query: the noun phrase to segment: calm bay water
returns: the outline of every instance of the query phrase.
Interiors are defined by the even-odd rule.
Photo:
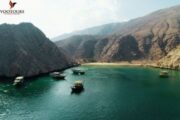
[[[65,81],[54,81],[51,77],[47,76],[39,78],[28,83],[25,88],[21,89],[15,89],[12,85],[0,83],[0,119],[5,120],[180,120],[180,72],[174,71],[170,71],[171,77],[165,79],[159,78],[159,69],[135,67],[127,67],[99,66],[83,66],[79,68],[86,71],[86,75],[80,76],[74,76],[70,68],[63,73],[67,76]],[[70,86],[72,85],[74,81],[79,80],[85,80],[84,85],[85,91],[80,94],[71,94]]]

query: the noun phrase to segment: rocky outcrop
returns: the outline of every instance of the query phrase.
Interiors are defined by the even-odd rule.
[[[157,62],[157,66],[164,68],[175,69],[176,70],[180,70],[180,46],[178,46],[178,47],[173,49],[172,51],[167,54],[167,56],[166,56]]]
[[[0,25],[0,76],[13,77],[17,75],[22,75],[27,77],[29,76],[33,76],[52,71],[69,67],[72,63],[70,59],[61,51],[60,51],[58,47],[45,36],[40,30],[30,23],[22,23],[18,25],[14,25],[4,24]]]
[[[160,10],[143,17],[128,21],[120,24],[119,28],[114,32],[110,34],[102,36],[103,35],[91,35],[91,37],[82,35],[80,36],[74,36],[70,38],[57,42],[55,43],[60,47],[61,47],[67,51],[72,56],[76,59],[92,59],[96,61],[121,61],[128,60],[126,61],[137,60],[147,60],[156,61],[162,58],[168,54],[171,50],[180,44],[180,6],[177,6],[169,8]]]

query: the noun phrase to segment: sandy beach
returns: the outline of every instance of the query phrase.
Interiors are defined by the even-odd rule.
[[[116,62],[112,63],[102,62],[97,62],[93,63],[85,63],[81,65],[98,65],[102,66],[100,65],[104,66],[102,65],[116,66],[144,66],[145,64],[144,63],[136,62],[128,63],[130,62]]]
[[[161,67],[156,65],[155,63],[141,62],[137,61],[139,62],[130,62],[132,63],[126,62],[116,62],[112,63],[102,62],[89,63],[85,63],[81,65],[88,66],[134,66],[149,67],[158,68],[162,69],[166,69],[175,70],[170,68],[165,67]]]

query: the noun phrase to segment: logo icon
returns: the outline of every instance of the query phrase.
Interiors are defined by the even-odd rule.
[[[0,14],[9,15],[17,15],[24,14],[25,11],[22,9],[14,9],[16,10],[13,9],[17,3],[18,2],[11,2],[14,0],[9,0],[9,3],[10,9],[0,9]]]
[[[10,9],[14,8],[14,6],[18,3],[14,2],[12,2],[11,0],[9,1]]]

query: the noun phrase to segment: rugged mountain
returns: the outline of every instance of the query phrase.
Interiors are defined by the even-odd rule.
[[[167,56],[166,56],[160,60],[159,60],[157,64],[159,67],[168,68],[175,69],[176,70],[180,70],[180,46],[177,46],[177,47],[172,50],[172,51],[167,54]]]
[[[97,38],[94,36],[89,35],[85,35],[83,36],[74,36],[68,39],[61,42],[60,43],[63,47],[64,45],[64,49],[68,55],[70,55],[74,58],[78,57],[79,58],[88,58],[90,59],[94,57],[94,52],[93,50],[95,45],[97,41]]]
[[[60,51],[58,47],[52,42],[37,28],[30,23],[22,23],[18,25],[14,25],[4,24],[0,25],[0,76],[13,77],[17,75],[29,76],[33,76],[38,75],[42,73],[48,73],[48,72],[69,67],[71,65],[71,61],[64,53]]]
[[[82,40],[86,36],[78,36],[79,39],[77,39],[77,36],[74,36],[65,40],[57,42],[55,43],[60,47],[61,47],[67,51],[71,51],[70,55],[77,59],[88,59],[87,54],[89,54],[89,48],[91,48],[91,59],[99,61],[120,61],[129,60],[127,61],[136,60],[143,60],[141,59],[150,60],[158,60],[165,56],[174,48],[180,44],[180,6],[176,6],[169,8],[160,10],[143,17],[131,20],[125,23],[121,23],[118,29],[110,35],[106,36],[95,37],[91,36],[92,39]],[[73,51],[71,50],[71,46],[73,46]]]
[[[85,29],[83,30],[76,31],[71,33],[61,35],[52,39],[52,41],[57,41],[65,39],[71,37],[75,35],[97,35],[106,36],[110,34],[111,34],[119,29],[121,25],[120,23],[109,23],[111,24],[107,24],[94,27]]]

